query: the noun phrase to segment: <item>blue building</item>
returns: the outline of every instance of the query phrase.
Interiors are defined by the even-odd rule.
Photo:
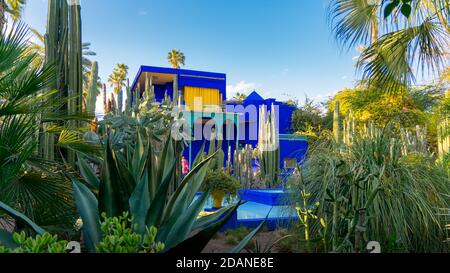
[[[213,128],[214,134],[223,136],[222,148],[227,160],[228,154],[227,152],[230,146],[232,157],[235,150],[248,144],[256,147],[258,140],[259,107],[264,105],[270,110],[278,111],[279,122],[278,126],[280,135],[280,168],[292,165],[302,160],[308,147],[306,137],[290,134],[292,115],[296,107],[271,99],[264,99],[255,90],[242,102],[227,101],[226,86],[226,74],[182,69],[178,69],[148,66],[141,66],[131,88],[132,92],[139,92],[143,94],[147,80],[154,89],[156,101],[161,102],[166,95],[175,100],[180,96],[183,109],[183,115],[193,132],[204,132],[206,127]],[[206,142],[206,149],[209,145],[209,136],[201,134],[195,134],[194,138],[184,153],[184,157],[191,163],[200,150],[202,144]]]

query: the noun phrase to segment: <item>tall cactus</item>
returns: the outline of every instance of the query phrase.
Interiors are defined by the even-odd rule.
[[[67,100],[62,109],[54,109],[65,114],[78,114],[82,109],[83,94],[82,89],[82,68],[81,23],[80,9],[79,0],[48,0],[48,14],[47,29],[45,37],[46,56],[45,65],[55,67],[56,80],[49,87],[60,91],[57,99]],[[54,159],[55,155],[54,145],[55,143],[55,136],[50,134],[44,134],[43,138],[40,142],[41,145],[40,150],[44,158],[49,159]],[[75,156],[73,152],[68,150],[64,153],[69,163],[75,166]],[[69,126],[74,127],[78,125],[76,121],[70,121]],[[43,124],[44,131],[48,124]]]
[[[343,134],[342,139],[343,143],[347,145],[351,145],[353,142],[356,136],[356,121],[353,115],[353,113],[350,109],[348,116],[348,117],[345,118],[343,122]]]
[[[260,171],[262,179],[265,181],[267,189],[278,185],[278,177],[280,162],[279,135],[276,111],[274,105],[272,105],[271,111],[267,111],[267,105],[260,106],[259,123],[258,147],[260,158]]]
[[[252,162],[253,156],[253,149],[251,145],[247,145],[242,149],[235,150],[234,157],[233,176],[246,188],[253,188],[255,180],[253,174],[253,166]],[[227,166],[227,169],[231,170],[231,147],[229,147]]]
[[[82,57],[81,20],[79,0],[69,0],[69,31],[68,40],[69,50],[68,59],[69,61],[68,76],[69,112],[71,114],[75,114],[79,112],[82,99],[82,83],[83,79],[82,70]]]
[[[86,103],[86,112],[90,114],[95,114],[96,102],[96,101],[98,94],[98,63],[93,61],[92,65],[89,80],[88,86],[85,99]]]
[[[65,98],[67,97],[67,78],[68,70],[67,63],[68,45],[67,41],[68,29],[68,8],[67,1],[57,0],[48,0],[48,10],[47,27],[45,37],[45,47],[46,51],[45,58],[45,66],[53,66],[55,69],[56,79],[49,85],[49,89],[54,90],[59,90],[58,97]],[[55,157],[55,135],[51,133],[46,133],[46,128],[53,125],[45,122],[42,126],[43,132],[40,142],[40,152],[44,159],[53,160]],[[67,113],[67,108],[63,108],[62,111]]]
[[[342,140],[341,124],[340,109],[340,105],[339,101],[336,101],[335,106],[333,120],[333,133],[336,143],[340,144]]]
[[[126,92],[127,98],[125,102],[125,112],[128,116],[131,112],[132,104],[132,97],[131,90],[130,86],[129,79],[127,79]]]
[[[442,111],[440,114],[440,119],[438,123],[438,134],[437,132],[438,140],[438,154],[440,159],[443,160],[446,155],[450,153],[450,130],[449,113],[446,111]],[[450,90],[448,90],[445,94],[445,99],[450,99]]]
[[[81,16],[80,12],[81,8],[78,0],[69,0],[69,28],[68,43],[69,47],[68,56],[69,65],[68,70],[68,93],[69,97],[68,106],[68,114],[75,115],[81,112],[83,83],[82,64],[82,49]],[[72,150],[68,150],[67,155],[68,161],[70,165],[75,166],[75,154]],[[74,121],[70,121],[68,126],[79,126],[78,122]]]
[[[123,109],[123,92],[122,88],[120,89],[119,90],[117,96],[117,114],[121,114]]]

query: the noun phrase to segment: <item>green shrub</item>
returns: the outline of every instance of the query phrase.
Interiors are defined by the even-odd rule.
[[[223,170],[208,170],[205,179],[205,181],[202,187],[202,191],[211,191],[209,192],[221,191],[225,193],[225,194],[236,195],[238,191],[241,187],[240,183],[225,171]]]
[[[35,238],[29,237],[28,238],[23,230],[21,233],[13,233],[13,240],[18,246],[14,248],[5,247],[0,244],[0,253],[66,253],[67,241],[63,240],[58,240],[58,235],[52,235],[48,233],[44,233],[43,235],[37,235]]]
[[[422,154],[415,156],[402,156],[402,141],[388,127],[382,130],[373,128],[372,132],[358,135],[353,144],[348,146],[338,146],[331,140],[324,140],[317,144],[309,153],[308,161],[304,165],[300,176],[297,180],[297,194],[293,197],[301,201],[301,191],[305,189],[310,193],[310,205],[319,202],[320,206],[313,213],[326,220],[326,233],[320,234],[323,230],[319,225],[311,228],[312,237],[323,237],[324,251],[353,252],[363,252],[368,241],[378,241],[381,245],[382,252],[435,252],[448,251],[448,245],[444,244],[445,234],[442,227],[445,226],[445,220],[439,213],[439,208],[449,208],[450,182],[446,171],[427,156]]]
[[[98,245],[96,251],[98,253],[156,253],[161,252],[164,248],[164,244],[154,241],[158,230],[154,227],[146,227],[146,231],[144,235],[136,233],[132,224],[134,219],[128,217],[128,213],[123,213],[123,216],[117,217],[106,217],[106,213],[102,213],[103,220],[100,227],[103,234],[103,238]]]

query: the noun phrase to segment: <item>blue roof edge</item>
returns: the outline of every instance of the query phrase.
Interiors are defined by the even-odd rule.
[[[194,76],[205,77],[216,78],[220,78],[226,80],[226,74],[224,73],[211,72],[194,70],[182,69],[169,68],[165,67],[161,67],[141,65],[136,76],[135,77],[133,82],[131,86],[131,90],[132,92],[135,88],[140,77],[142,73],[147,72],[161,73],[168,74],[181,75]]]

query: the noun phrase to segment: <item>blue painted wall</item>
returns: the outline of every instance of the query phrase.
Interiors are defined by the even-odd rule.
[[[169,84],[161,85],[154,85],[155,94],[155,98],[157,102],[162,102],[163,98],[164,100],[165,92],[172,100],[173,98],[173,84],[171,83],[167,83]]]
[[[259,107],[265,104],[270,111],[272,104],[277,105],[279,110],[279,130],[280,134],[290,134],[292,115],[296,108],[271,98],[267,99],[262,98],[256,91],[249,95],[243,103],[227,102],[227,111],[244,113],[240,117],[241,124],[240,128],[239,145],[241,147],[249,144],[256,148],[257,141],[259,114]],[[144,72],[154,73],[161,73],[177,75],[179,89],[181,90],[186,86],[219,89],[224,101],[226,100],[226,75],[222,73],[218,73],[181,69],[147,66],[141,66],[139,71],[131,86],[131,90],[135,90],[138,82]],[[280,140],[280,168],[283,168],[284,162],[283,158],[295,158],[301,162],[305,156],[308,146],[307,141],[289,140]],[[173,100],[173,83],[168,83],[164,85],[155,85],[155,93],[156,101],[161,102],[166,92]],[[204,142],[203,140],[197,140],[192,142],[191,146],[192,150],[192,156],[191,161],[195,158]],[[232,146],[232,156],[234,153],[235,141],[229,141],[223,140],[223,149],[226,162],[228,155],[228,145]],[[255,108],[255,117],[245,112],[245,108],[250,106]],[[230,111],[229,108],[238,105],[242,105],[241,110],[236,110]],[[184,151],[184,157],[189,160],[189,148]],[[210,142],[206,141],[205,153],[208,151],[209,143]],[[252,140],[250,137],[250,131],[255,132]],[[141,89],[145,88],[141,83]]]
[[[209,72],[192,70],[168,68],[163,67],[145,66],[141,66],[131,86],[132,93],[137,89],[139,80],[142,80],[141,77],[143,73],[161,73],[173,75],[177,75],[178,79],[178,86],[181,91],[184,86],[210,88],[218,89],[222,95],[223,100],[226,100],[226,74],[222,73]],[[168,94],[172,99],[173,93],[173,84],[169,83],[165,86],[159,86],[158,91],[155,85],[155,93],[157,101],[163,100],[165,90],[168,90]],[[145,87],[142,83],[140,87],[141,88],[140,92],[142,93]]]
[[[291,124],[293,112],[295,111],[295,106],[289,105],[271,98],[267,99],[262,98],[255,90],[247,98],[247,99],[240,103],[236,102],[230,102],[226,105],[229,112],[234,108],[236,112],[243,113],[240,118],[241,122],[240,135],[240,143],[242,146],[248,144],[253,147],[257,146],[258,140],[253,137],[256,131],[256,135],[258,138],[259,116],[259,107],[265,105],[269,111],[272,110],[272,105],[277,106],[279,115],[279,130],[280,134],[291,134]],[[302,161],[306,153],[308,146],[307,141],[289,140],[280,140],[280,168],[284,168],[284,158],[295,158],[298,162]],[[256,109],[256,115],[253,115],[245,111],[246,108]],[[253,136],[249,134],[253,131]],[[243,107],[235,107],[240,105]]]

